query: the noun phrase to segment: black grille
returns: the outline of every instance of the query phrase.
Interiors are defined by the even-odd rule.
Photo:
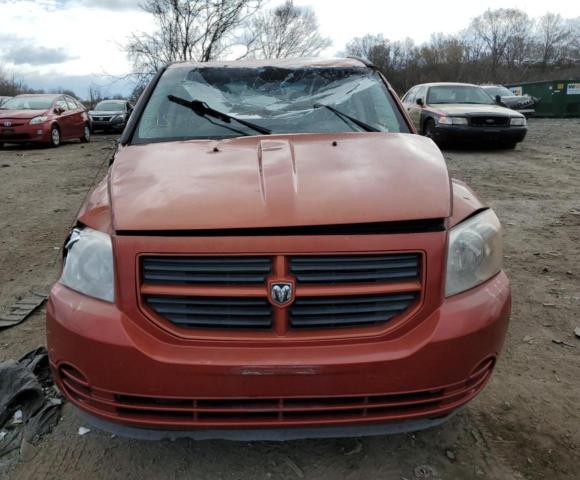
[[[509,126],[509,121],[510,121],[509,117],[499,116],[474,116],[470,118],[470,122],[472,126],[483,127],[488,127]]]
[[[5,133],[7,131],[3,131],[0,135],[0,139],[4,141],[15,140],[25,140],[30,139],[30,135],[25,133],[18,133],[20,134],[9,133],[11,134]]]
[[[298,298],[290,308],[290,325],[294,328],[316,328],[350,326],[357,326],[384,323],[404,311],[414,302],[417,297],[415,293],[332,297],[306,297]]]
[[[145,257],[142,262],[143,270],[143,279],[144,283],[165,284],[219,284],[223,285],[258,284],[264,283],[271,270],[271,257],[186,257],[172,256],[170,257]]]
[[[146,303],[158,314],[178,326],[186,328],[239,328],[264,329],[271,328],[272,322],[272,308],[266,299],[241,297],[191,297],[169,296],[145,296]]]
[[[343,283],[371,283],[395,280],[416,279],[419,275],[419,254],[368,255],[340,256],[311,256],[291,257],[290,262],[290,270],[299,283],[324,283],[328,284]]]

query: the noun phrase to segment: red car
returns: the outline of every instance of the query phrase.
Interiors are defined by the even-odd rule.
[[[443,155],[432,141],[417,135],[399,100],[379,71],[355,59],[285,60],[172,64],[160,72],[142,96],[124,132],[109,171],[86,200],[65,243],[63,274],[52,290],[47,308],[47,333],[51,367],[58,386],[87,419],[98,427],[125,435],[149,438],[178,437],[248,439],[281,439],[371,434],[419,429],[440,424],[482,391],[491,377],[505,337],[511,306],[509,281],[502,269],[501,227],[496,215],[463,183],[450,178]]]
[[[62,141],[78,139],[82,142],[89,142],[91,133],[90,120],[85,107],[77,100],[68,95],[58,94],[26,94],[17,96],[5,102],[0,108],[0,148],[6,143],[40,143],[58,147]]]

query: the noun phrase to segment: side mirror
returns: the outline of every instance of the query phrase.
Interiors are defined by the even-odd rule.
[[[54,112],[57,115],[61,115],[64,111],[65,110],[61,107],[55,107]]]
[[[417,98],[416,100],[416,104],[420,106],[424,106],[424,102],[422,98]]]
[[[501,105],[503,105],[501,98],[501,96],[496,94],[495,99],[496,104]]]

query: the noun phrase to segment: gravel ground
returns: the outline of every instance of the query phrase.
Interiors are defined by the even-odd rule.
[[[413,434],[357,439],[295,441],[286,443],[237,443],[214,441],[143,442],[118,438],[96,431],[78,436],[79,421],[70,405],[65,405],[61,423],[24,457],[16,453],[0,459],[0,475],[12,479],[45,479],[111,478],[134,479],[181,478],[212,479],[413,479],[417,478],[509,480],[516,479],[580,479],[580,341],[574,337],[574,328],[580,327],[580,120],[531,120],[528,139],[514,151],[445,151],[451,173],[469,183],[498,213],[505,227],[505,265],[513,284],[514,301],[513,314],[505,350],[490,385],[470,406],[442,427]],[[12,147],[0,151],[0,312],[6,309],[20,296],[32,291],[47,292],[59,269],[58,250],[89,187],[104,174],[114,147],[114,137],[98,136],[89,145],[67,144],[56,150]],[[42,309],[18,326],[0,332],[0,360],[15,358],[46,342]],[[573,347],[553,343],[554,339],[565,341]]]

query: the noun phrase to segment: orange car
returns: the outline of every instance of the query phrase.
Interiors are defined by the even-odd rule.
[[[496,216],[464,183],[450,179],[442,154],[431,140],[418,136],[391,87],[375,68],[356,59],[294,60],[173,64],[161,70],[142,96],[123,135],[109,172],[88,197],[65,244],[63,274],[52,290],[47,310],[48,341],[52,371],[61,390],[91,423],[103,429],[140,438],[177,438],[280,439],[376,434],[420,429],[440,424],[477,395],[488,382],[500,353],[509,319],[511,301],[509,283],[502,269],[501,227]]]

